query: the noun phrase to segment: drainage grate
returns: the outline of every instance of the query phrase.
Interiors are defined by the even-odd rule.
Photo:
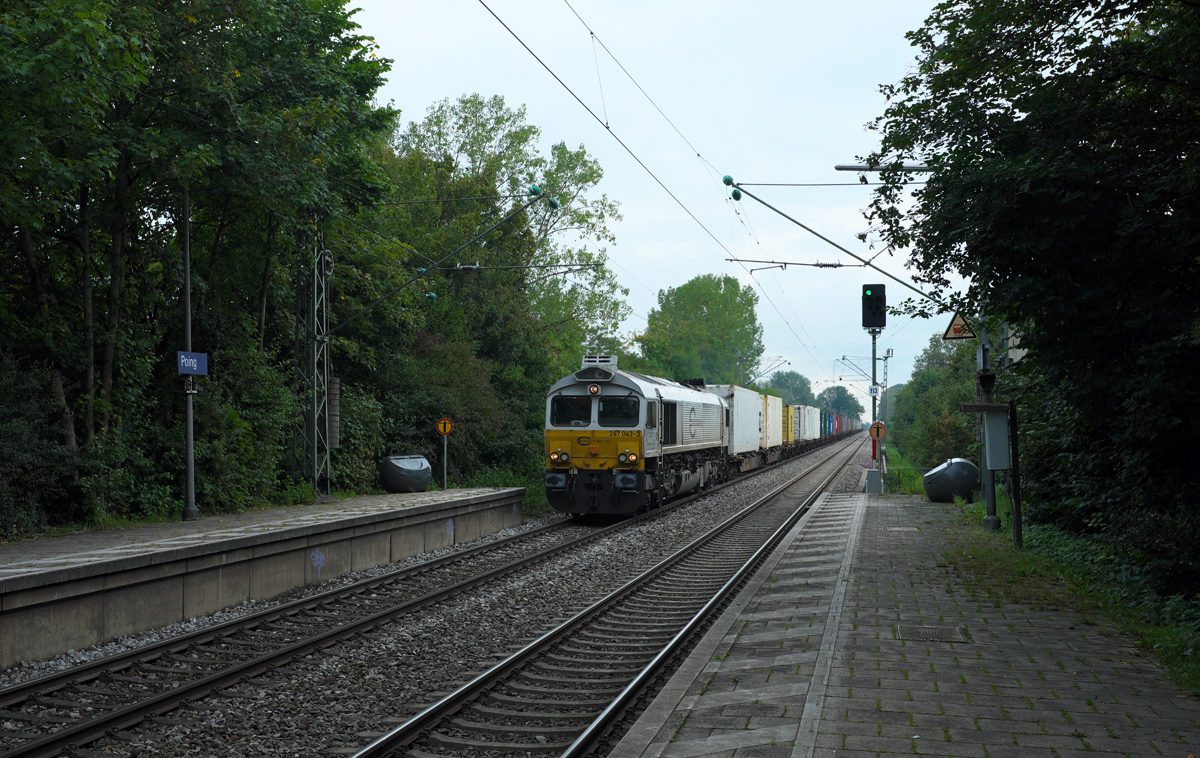
[[[954,627],[908,626],[902,626],[896,625],[897,637],[903,640],[913,640],[943,642],[966,642],[960,630]]]

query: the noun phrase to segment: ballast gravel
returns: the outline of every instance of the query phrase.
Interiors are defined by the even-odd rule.
[[[872,460],[870,444],[864,444],[853,461],[847,466],[839,476],[836,482],[831,486],[830,491],[837,493],[854,493],[863,491],[864,472],[871,467]]]
[[[0,672],[0,690],[33,679],[51,674],[101,658],[115,655],[221,624],[297,600],[344,587],[359,581],[380,576],[406,567],[422,563],[527,532],[552,523],[568,521],[569,517],[564,514],[555,513],[472,540],[396,562],[352,573],[318,584],[296,589],[266,600],[250,600],[215,613],[130,636],[80,650],[70,650],[56,657],[40,661],[24,662]]]
[[[564,620],[831,453],[826,447],[727,488],[705,496],[661,518],[629,528],[523,570],[513,576],[390,623],[228,690],[158,722],[143,724],[120,741],[105,739],[91,748],[142,756],[321,756],[353,754],[411,714]],[[134,645],[131,639],[60,659],[21,668],[0,677],[0,686],[43,674]],[[267,604],[257,603],[140,636],[150,642],[262,609]],[[539,524],[534,522],[490,536],[492,540]],[[347,584],[370,575],[371,571],[337,580]],[[298,592],[270,601],[277,604],[300,597]],[[336,584],[328,583],[308,591],[326,591]],[[371,570],[378,573],[394,570],[393,566]],[[852,465],[856,479],[862,473]]]
[[[829,454],[827,447],[691,503],[656,520],[634,526],[537,565],[514,576],[374,630],[370,635],[336,645],[322,654],[307,657],[233,690],[242,697],[207,698],[205,706],[216,705],[220,710],[195,710],[182,717],[191,723],[142,725],[128,742],[112,743],[113,748],[143,756],[256,756],[266,754],[321,756],[353,754],[404,719],[489,667],[495,660],[527,643]]]

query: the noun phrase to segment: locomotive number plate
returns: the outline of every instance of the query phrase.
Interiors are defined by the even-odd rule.
[[[606,437],[615,438],[619,437],[630,438],[640,438],[641,432],[636,430],[632,431],[608,430],[597,430],[592,435],[596,437]]]

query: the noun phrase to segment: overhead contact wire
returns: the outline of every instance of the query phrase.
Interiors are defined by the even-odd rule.
[[[732,254],[729,250],[657,176],[591,108],[528,46],[483,0],[478,1],[532,57],[595,119],[672,199],[701,228],[726,252]]]

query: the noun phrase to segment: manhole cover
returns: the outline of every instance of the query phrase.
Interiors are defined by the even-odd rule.
[[[916,527],[888,527],[887,530],[894,532],[916,532],[921,530]]]
[[[908,626],[898,626],[896,628],[899,639],[906,640],[934,641],[939,642],[966,642],[960,630],[954,627]]]

